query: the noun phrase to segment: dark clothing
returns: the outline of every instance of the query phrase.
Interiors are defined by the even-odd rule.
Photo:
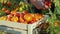
[[[42,13],[42,10],[41,9],[37,9],[30,1],[31,0],[24,0],[27,2],[25,3],[32,4],[32,5],[31,9],[35,12],[33,13]],[[55,3],[50,3],[52,4],[51,7],[52,12],[54,12],[55,5],[53,4]],[[48,0],[46,0],[44,0],[46,1]],[[49,0],[50,1],[52,0]],[[43,2],[44,2],[44,1],[43,0]]]
[[[31,9],[32,9],[34,13],[42,13],[42,11],[37,9],[29,0],[24,0],[26,3],[31,4],[32,4]]]

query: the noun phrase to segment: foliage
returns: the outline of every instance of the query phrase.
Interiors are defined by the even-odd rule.
[[[28,10],[29,9],[29,5],[22,1],[20,1],[19,6],[19,11],[22,12],[24,10]]]
[[[48,27],[47,32],[51,32],[47,34],[60,34],[60,20],[58,20],[56,14],[59,14],[60,16],[60,0],[54,0],[54,2],[53,2],[55,5],[54,13],[52,13],[52,12],[49,8],[49,11],[50,17],[48,18],[47,19],[50,24],[49,29]],[[55,26],[54,22],[55,24],[57,21],[58,25],[59,26]]]
[[[7,15],[6,14],[5,12],[1,12],[1,9],[0,11],[0,17],[3,16]]]
[[[52,13],[50,9],[49,10],[49,14],[52,15],[48,18],[47,18],[49,23],[50,23],[49,29],[48,29],[50,32],[50,34],[60,34],[60,29],[59,25],[60,27],[60,22],[57,18],[55,13]],[[57,24],[55,24],[57,21],[58,25],[57,23],[58,26],[54,26]]]
[[[60,0],[54,0],[55,6],[55,14],[60,14]]]

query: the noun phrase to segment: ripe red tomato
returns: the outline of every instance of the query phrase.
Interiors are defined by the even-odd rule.
[[[6,14],[10,14],[10,10],[6,10]]]
[[[46,9],[50,8],[51,4],[51,2],[47,1],[44,2],[45,6]]]
[[[7,10],[4,6],[4,8],[2,8],[2,12],[5,12]]]
[[[20,13],[16,13],[14,16],[20,17]]]
[[[11,6],[11,2],[7,2],[7,6],[11,7],[9,6]]]

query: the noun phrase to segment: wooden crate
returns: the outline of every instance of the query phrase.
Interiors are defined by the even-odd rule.
[[[47,15],[43,15],[45,16],[40,20],[32,24],[26,24],[18,23],[14,22],[6,21],[1,20],[0,23],[1,28],[0,26],[1,30],[6,30],[7,27],[7,31],[10,32],[10,33],[15,32],[13,31],[18,31],[22,33],[20,34],[33,34],[33,29],[37,27],[37,26],[45,21],[47,17]],[[12,32],[11,32],[11,31],[8,31],[8,29],[11,29],[12,29],[12,30]],[[14,33],[16,34],[16,32]]]

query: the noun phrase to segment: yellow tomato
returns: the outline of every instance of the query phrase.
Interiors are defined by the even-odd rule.
[[[6,16],[2,16],[1,18],[0,16],[0,20],[6,20]]]
[[[11,21],[16,22],[18,21],[18,17],[13,17],[12,16]]]

